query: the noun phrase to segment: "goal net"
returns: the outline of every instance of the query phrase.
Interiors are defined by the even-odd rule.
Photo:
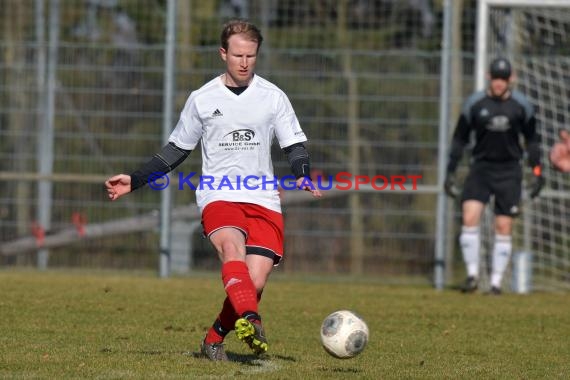
[[[524,199],[523,216],[517,221],[513,237],[513,252],[530,252],[532,259],[532,287],[539,290],[570,290],[570,175],[557,172],[549,165],[548,154],[550,148],[556,140],[560,129],[570,128],[570,1],[526,0],[480,0],[478,12],[477,55],[476,60],[477,88],[483,88],[488,64],[496,55],[510,58],[516,77],[515,88],[524,93],[535,106],[539,131],[541,138],[542,157],[546,185],[540,197],[534,200]],[[487,226],[483,246],[490,247],[491,227]]]

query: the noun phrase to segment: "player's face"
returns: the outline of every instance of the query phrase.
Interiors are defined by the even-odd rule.
[[[492,96],[497,97],[502,97],[506,92],[509,88],[509,81],[504,79],[497,78],[495,79],[491,79],[490,84],[490,89]]]
[[[226,63],[226,85],[233,86],[247,86],[249,83],[253,75],[256,62],[258,43],[250,40],[243,34],[235,34],[230,37],[228,41],[228,49],[220,48],[220,53],[221,57]]]

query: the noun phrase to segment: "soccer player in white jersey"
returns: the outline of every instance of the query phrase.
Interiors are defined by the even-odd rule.
[[[157,173],[168,173],[181,163],[200,142],[202,150],[202,178],[209,179],[196,189],[196,200],[201,213],[204,231],[215,248],[222,263],[221,274],[226,296],[220,312],[201,344],[201,352],[211,360],[228,360],[223,344],[226,334],[231,330],[258,355],[267,352],[268,346],[257,306],[272,269],[283,257],[283,222],[278,191],[274,178],[270,149],[274,137],[286,154],[296,181],[297,188],[311,192],[314,197],[321,197],[321,192],[310,182],[310,164],[308,152],[303,144],[307,139],[300,126],[291,104],[284,92],[268,81],[254,74],[257,56],[263,39],[258,27],[245,20],[232,20],[225,25],[221,34],[220,56],[226,64],[226,72],[210,81],[190,94],[168,144],[148,162],[130,175],[120,174],[110,178],[105,182],[109,199],[114,200],[146,184]]]

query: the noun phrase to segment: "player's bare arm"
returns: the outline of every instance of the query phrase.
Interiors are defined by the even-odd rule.
[[[112,201],[116,200],[122,196],[131,192],[131,176],[124,174],[119,174],[109,178],[105,181],[105,185],[109,199]]]
[[[550,161],[554,168],[562,172],[570,172],[570,132],[566,130],[561,130],[559,134],[559,141],[552,146],[549,157]]]

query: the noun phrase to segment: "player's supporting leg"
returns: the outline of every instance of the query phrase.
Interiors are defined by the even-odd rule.
[[[471,227],[463,226],[459,239],[464,262],[466,267],[467,275],[467,280],[462,290],[465,292],[472,292],[476,290],[478,286],[479,270],[479,266],[480,234],[479,227]]]
[[[512,250],[512,237],[509,235],[496,234],[492,256],[492,270],[490,282],[491,282],[491,293],[500,294],[500,291],[504,273],[508,265]]]
[[[233,328],[235,322],[239,317],[236,313],[228,297],[226,297],[223,304],[222,309],[215,321],[208,331],[205,338],[205,342],[210,343],[222,343],[225,337]]]
[[[202,354],[208,358],[213,361],[228,361],[229,359],[225,351],[223,343],[207,343],[203,340],[200,347]]]
[[[225,337],[234,327],[235,320],[239,318],[235,312],[233,307],[228,297],[226,297],[220,313],[206,334],[205,342],[210,343],[219,343],[223,342]]]
[[[201,347],[202,353],[210,359],[215,361],[220,360],[224,361],[228,360],[223,347],[223,342],[225,337],[233,328],[235,322],[238,318],[228,297],[226,297],[223,304],[222,310],[206,334]]]

